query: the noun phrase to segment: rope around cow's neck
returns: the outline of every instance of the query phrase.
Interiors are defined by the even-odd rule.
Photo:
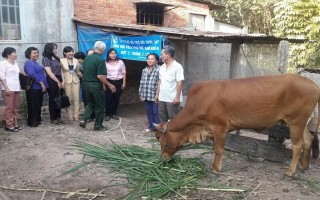
[[[169,121],[167,124],[167,128],[165,132],[164,131],[165,137],[164,146],[161,151],[161,153],[162,155],[166,147],[173,149],[178,149],[176,147],[172,147],[168,145],[167,144],[167,138],[169,126]]]

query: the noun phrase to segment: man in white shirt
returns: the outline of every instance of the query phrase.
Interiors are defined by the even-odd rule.
[[[175,49],[171,46],[165,46],[161,52],[161,58],[164,63],[160,68],[159,75],[159,81],[157,91],[157,95],[159,102],[159,116],[161,122],[166,122],[176,116],[180,109],[180,102],[183,102],[182,95],[182,82],[184,78],[183,66],[174,60]]]

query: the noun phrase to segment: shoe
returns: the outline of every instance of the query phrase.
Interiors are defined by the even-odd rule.
[[[86,128],[86,122],[82,120],[79,122],[79,126],[83,128]]]
[[[119,117],[115,115],[112,115],[112,118],[115,120],[119,120]]]
[[[94,131],[104,131],[109,130],[107,128],[101,125],[101,127],[97,129],[94,129]]]
[[[13,128],[17,129],[19,131],[23,129],[21,128],[23,127],[17,126]]]
[[[145,129],[145,133],[150,133],[151,131],[151,129]]]
[[[11,132],[18,132],[18,129],[14,128],[15,127],[9,128],[6,127],[5,130]]]
[[[89,123],[94,121],[94,119],[88,119],[87,123]]]
[[[61,119],[57,119],[57,121],[61,124],[65,124]]]
[[[105,121],[108,121],[112,118],[110,116],[106,116],[105,119]]]
[[[59,125],[60,124],[58,120],[51,120],[51,123],[54,124]]]

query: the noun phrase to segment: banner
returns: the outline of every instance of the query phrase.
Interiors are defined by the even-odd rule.
[[[161,52],[162,46],[162,36],[160,35],[142,36],[119,36],[113,35],[111,41],[113,49],[114,47],[117,51],[118,55],[119,58],[133,60],[146,61],[146,56],[150,53],[155,53],[159,55],[159,57]]]
[[[79,51],[85,52],[90,49],[92,49],[95,42],[99,40],[106,43],[106,50],[102,56],[105,60],[106,56],[107,49],[111,48],[111,47],[117,50],[117,54],[118,58],[123,59],[142,61],[146,61],[147,54],[151,53],[155,53],[160,56],[161,51],[162,47],[162,42],[163,38],[162,35],[138,36],[118,36],[102,30],[98,28],[84,26],[78,25],[78,41]]]

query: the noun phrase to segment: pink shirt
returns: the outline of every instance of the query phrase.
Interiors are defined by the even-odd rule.
[[[115,64],[108,62],[106,62],[107,74],[107,79],[114,80],[118,80],[123,79],[124,74],[126,74],[126,69],[124,64],[122,60],[117,60]]]
[[[1,80],[6,80],[6,83],[10,91],[21,91],[19,79],[19,74],[20,70],[16,61],[15,64],[11,64],[5,60],[4,60],[0,62],[0,76]],[[4,85],[3,87],[2,82],[0,82],[0,86],[2,90],[5,90]]]

